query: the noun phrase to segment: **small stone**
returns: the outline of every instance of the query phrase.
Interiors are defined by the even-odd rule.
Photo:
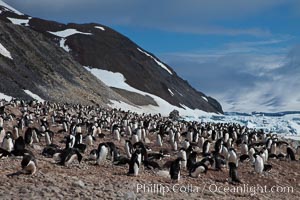
[[[19,191],[19,193],[23,193],[23,194],[28,192],[28,190],[26,188],[22,187]]]
[[[137,198],[134,192],[132,191],[129,192],[124,195],[124,199],[127,200],[136,200]]]
[[[84,188],[85,188],[85,183],[83,181],[79,180],[74,182],[73,181],[73,186]]]

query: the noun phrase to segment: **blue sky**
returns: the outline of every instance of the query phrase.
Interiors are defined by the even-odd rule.
[[[9,4],[22,12],[37,17],[49,19],[66,23],[71,22],[81,23],[90,22],[96,22],[111,27],[127,36],[143,48],[153,53],[163,61],[168,64],[182,77],[190,82],[194,87],[219,100],[223,106],[225,111],[269,111],[300,110],[300,46],[300,1],[296,0],[181,0],[154,0],[150,1],[140,0],[35,0],[4,0]]]

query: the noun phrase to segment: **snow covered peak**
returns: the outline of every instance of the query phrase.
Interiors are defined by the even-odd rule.
[[[55,32],[47,31],[50,33],[59,37],[65,38],[66,37],[70,36],[74,34],[79,34],[92,35],[91,33],[87,33],[81,32],[75,29],[66,29],[64,30]]]
[[[25,15],[7,4],[1,0],[0,1],[0,6],[4,7],[10,11],[11,11],[19,15]]]

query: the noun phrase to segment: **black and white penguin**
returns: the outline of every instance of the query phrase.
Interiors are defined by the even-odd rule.
[[[171,179],[174,180],[179,181],[180,179],[181,161],[182,163],[183,159],[180,157],[179,156],[176,160],[172,161],[169,172]]]
[[[231,148],[229,150],[228,163],[230,163],[230,162],[235,164],[237,168],[238,164],[237,155],[235,149]]]
[[[42,155],[46,157],[51,158],[55,155],[55,154],[60,153],[63,151],[59,148],[54,146],[48,145],[50,146],[46,146],[44,149],[43,148]]]
[[[37,135],[37,130],[36,130],[33,128],[29,127],[25,132],[24,136],[25,142],[28,145],[32,145],[34,141],[35,142],[39,142]]]
[[[178,145],[176,140],[174,140],[173,142],[172,140],[171,146],[173,151],[177,151],[178,149]]]
[[[198,162],[196,163],[191,167],[189,171],[189,175],[194,178],[198,178],[199,177],[201,173],[206,173],[208,169],[207,165],[205,165],[205,164],[201,162]]]
[[[192,167],[193,167],[197,160],[197,153],[195,152],[193,152],[189,154],[187,161],[187,167],[188,171],[190,171]]]
[[[184,149],[188,149],[190,145],[190,143],[188,139],[185,139],[183,142],[182,146]]]
[[[300,146],[297,146],[296,153],[298,155],[300,155]]]
[[[114,129],[113,132],[114,139],[117,141],[120,141],[121,140],[120,131],[118,127]]]
[[[66,149],[71,148],[73,148],[75,144],[75,140],[76,140],[74,135],[67,135],[69,136],[65,136],[66,141],[65,145],[66,143],[66,148],[65,146]]]
[[[157,133],[156,138],[156,142],[157,146],[162,147],[163,143],[162,141],[162,137],[160,133]]]
[[[108,147],[106,143],[100,143],[98,147],[98,151],[97,164],[99,165],[105,161],[107,157],[109,149],[108,148]]]
[[[220,139],[218,139],[215,143],[215,147],[214,145],[215,152],[220,153],[222,152],[223,140],[221,137]]]
[[[229,182],[232,183],[241,183],[240,179],[239,179],[237,171],[237,167],[235,163],[231,162],[228,163],[229,169],[229,178],[230,176]]]
[[[54,132],[50,131],[51,130],[47,130],[45,131],[45,135],[46,145],[49,146],[50,146],[54,148],[60,149],[61,148],[57,145],[53,143],[54,136]]]
[[[254,155],[256,152],[256,151],[252,146],[249,151],[249,158],[251,163],[254,164],[255,163],[255,159]]]
[[[263,171],[264,167],[264,163],[263,159],[260,155],[256,154],[254,154],[255,161],[254,166],[254,168],[255,172],[261,174]]]
[[[83,143],[83,136],[81,132],[77,132],[75,136],[75,143],[73,147],[78,149],[81,153],[84,153],[87,147],[87,145]]]
[[[132,144],[134,144],[140,141],[139,140],[137,133],[136,135],[136,132],[133,132],[132,134],[131,141],[132,139]]]
[[[95,141],[96,141],[95,137],[91,134],[93,133],[88,133],[85,137],[85,144],[89,146],[92,146],[94,142]]]
[[[80,163],[82,159],[82,156],[78,150],[79,149],[71,148],[67,148],[69,149],[64,149],[60,154],[59,156],[60,160],[59,164],[62,165],[69,166],[74,160],[75,159],[77,158],[78,162]]]
[[[219,171],[217,170],[221,170],[226,167],[226,160],[222,155],[215,153],[214,152],[212,159],[213,159],[213,163],[212,167],[213,169]]]
[[[295,155],[295,154],[292,148],[288,146],[286,150],[287,154],[286,156],[288,160],[289,158],[291,161],[295,161],[296,160]]]
[[[19,131],[17,126],[14,126],[13,128],[12,135],[14,140],[16,140],[19,136]]]
[[[15,140],[14,147],[14,151],[23,151],[25,148],[25,141],[22,136],[20,136]]]
[[[34,156],[29,154],[25,154],[27,155],[24,155],[22,160],[21,162],[21,166],[22,168],[21,173],[28,174],[32,175],[36,173],[37,169],[37,167],[36,160]]]
[[[7,150],[5,151],[11,152],[13,150],[14,146],[12,137],[12,133],[8,131],[6,134],[6,135],[3,140],[2,145],[1,144],[2,149]]]
[[[108,159],[109,159],[113,162],[120,156],[116,146],[113,142],[108,142],[106,143],[109,149],[108,155]]]
[[[131,158],[133,152],[133,148],[132,144],[130,140],[126,140],[125,143],[125,151],[128,158]]]
[[[243,142],[241,145],[241,155],[248,155],[248,146],[246,142]]]
[[[187,165],[187,157],[186,150],[183,148],[181,148],[180,151],[179,151],[177,156],[180,158],[182,158],[181,163],[181,167],[184,169],[186,169]]]
[[[201,136],[198,141],[198,145],[200,149],[203,149],[203,145],[205,141],[204,137]]]
[[[210,145],[212,143],[208,140],[206,140],[203,145],[202,152],[203,156],[205,156],[210,155],[209,151],[210,149]]]
[[[98,150],[97,149],[93,149],[92,151],[91,149],[89,156],[89,160],[93,160],[96,161],[98,156]]]
[[[132,155],[132,156],[129,163],[129,168],[128,175],[137,176],[139,172],[139,169],[141,165],[141,153],[139,149],[137,149]]]
[[[273,154],[275,154],[276,156],[277,152],[277,143],[275,142],[271,144],[270,155]]]

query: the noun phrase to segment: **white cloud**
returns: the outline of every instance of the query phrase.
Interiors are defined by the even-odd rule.
[[[167,63],[174,67],[177,72],[186,79],[194,86],[208,95],[212,96],[220,101],[225,111],[239,111],[243,112],[262,111],[271,111],[300,110],[300,84],[299,80],[300,74],[300,45],[291,50],[287,50],[286,44],[281,44],[283,40],[270,40],[268,41],[242,42],[239,44],[225,44],[224,46],[206,51],[204,50],[196,52],[186,53],[173,53],[165,54],[161,56]],[[274,46],[268,46],[272,44],[277,44]]]

